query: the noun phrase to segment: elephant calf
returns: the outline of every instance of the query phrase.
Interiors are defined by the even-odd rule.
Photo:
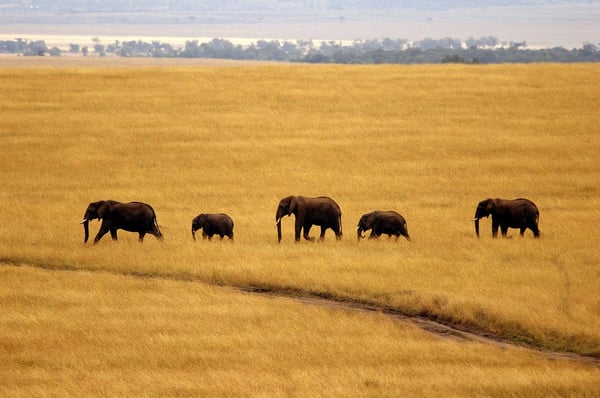
[[[371,234],[369,235],[369,239],[377,238],[382,234],[387,234],[390,238],[393,234],[398,241],[399,236],[403,236],[410,241],[410,239],[407,228],[407,224],[404,218],[398,213],[394,211],[375,211],[364,214],[359,220],[357,228],[357,236],[359,241],[363,237],[362,232],[371,229]]]
[[[496,239],[499,227],[503,237],[506,237],[508,228],[519,228],[521,237],[527,228],[532,230],[534,237],[538,238],[540,234],[538,226],[539,220],[539,212],[537,207],[532,201],[522,198],[511,200],[489,198],[480,202],[477,207],[474,219],[476,235],[479,237],[479,219],[492,215],[492,236]]]
[[[192,236],[195,241],[196,239],[195,234],[197,230],[202,229],[202,238],[212,240],[213,235],[219,235],[221,241],[225,235],[233,242],[234,236],[233,229],[234,223],[230,216],[226,214],[207,214],[201,213],[192,220]]]

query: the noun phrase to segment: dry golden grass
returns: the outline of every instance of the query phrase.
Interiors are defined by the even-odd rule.
[[[310,306],[282,298],[264,298],[198,283],[135,278],[99,273],[52,271],[1,266],[0,271],[1,327],[0,396],[312,396],[373,396],[491,396],[592,396],[600,378],[600,368],[570,361],[552,360],[523,349],[510,349],[431,336],[410,325],[394,321],[382,315]]]
[[[485,330],[497,335],[554,350],[600,355],[600,275],[598,247],[600,144],[598,137],[599,65],[397,66],[324,66],[270,65],[245,67],[11,68],[0,69],[0,152],[0,200],[0,256],[6,263],[24,263],[43,267],[155,276],[230,286],[258,286],[368,303],[412,314],[424,314],[457,325]],[[98,246],[83,245],[83,228],[78,224],[89,201],[112,198],[120,201],[140,200],[154,205],[165,239],[161,244],[151,236],[140,246],[135,235],[120,231],[118,244],[105,237]],[[283,242],[277,245],[274,215],[279,198],[292,194],[331,196],[342,206],[345,239],[337,243],[329,231],[323,244],[293,243],[293,218],[283,220]],[[477,202],[488,197],[529,197],[540,207],[541,240],[534,240],[529,230],[525,238],[491,240],[490,220],[481,221],[482,237],[476,240],[472,220]],[[355,226],[361,214],[375,209],[396,210],[406,217],[412,241],[356,241]],[[235,221],[236,242],[192,242],[191,219],[200,212],[229,213]],[[456,395],[511,395],[505,389],[457,390]],[[268,390],[265,395],[290,395],[294,392]],[[486,378],[505,378],[492,369]],[[100,224],[90,223],[92,238]]]

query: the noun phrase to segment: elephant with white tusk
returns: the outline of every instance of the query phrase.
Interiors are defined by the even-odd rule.
[[[162,241],[163,237],[156,220],[156,215],[153,208],[148,204],[137,202],[123,203],[111,200],[102,200],[104,201],[93,202],[88,205],[81,223],[84,227],[84,243],[88,242],[89,234],[89,221],[95,219],[102,220],[101,226],[94,240],[95,245],[109,231],[113,240],[117,240],[117,230],[122,229],[131,232],[137,232],[139,235],[139,241],[142,242],[146,233],[154,235],[158,239]]]
[[[289,196],[280,200],[275,216],[278,236],[278,241],[281,242],[281,218],[285,216],[295,215],[295,241],[299,242],[302,229],[304,239],[314,242],[314,238],[309,237],[309,231],[313,224],[321,227],[320,241],[324,240],[325,232],[330,227],[334,232],[338,241],[342,238],[341,210],[338,204],[332,199],[328,197],[319,197]]]
[[[537,206],[530,200],[522,198],[511,200],[489,198],[480,202],[477,207],[474,218],[475,228],[476,235],[479,237],[479,219],[492,215],[492,236],[496,239],[499,227],[503,237],[506,237],[508,228],[516,228],[520,229],[520,235],[523,236],[526,229],[530,228],[537,239],[541,234],[538,227],[539,219],[539,212]]]

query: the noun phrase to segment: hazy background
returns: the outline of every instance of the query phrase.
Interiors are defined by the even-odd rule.
[[[96,36],[106,42],[116,38],[132,39],[157,39],[177,44],[191,39],[220,38],[241,42],[259,39],[302,40],[328,40],[345,41],[384,38],[416,40],[450,37],[464,40],[470,37],[494,36],[503,41],[526,42],[529,48],[554,47],[576,48],[588,43],[599,45],[600,38],[600,1],[556,0],[486,0],[482,1],[458,0],[375,0],[256,0],[242,1],[230,0],[184,1],[166,0],[32,0],[28,1],[0,1],[0,39],[12,39],[19,37],[30,39],[43,38],[52,46],[53,40],[73,40],[74,35],[84,41]]]

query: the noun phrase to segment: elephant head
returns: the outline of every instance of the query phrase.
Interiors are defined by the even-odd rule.
[[[277,231],[278,237],[278,241],[280,242],[282,238],[281,231],[281,218],[285,216],[290,216],[291,214],[295,214],[298,204],[298,198],[295,196],[289,196],[284,198],[280,201],[277,209],[275,218],[276,218]]]
[[[360,219],[357,228],[357,237],[359,241],[363,236],[362,232],[367,230],[372,229],[376,216],[376,212],[372,212],[370,213],[364,214]]]
[[[205,214],[201,214],[199,215],[193,219],[192,224],[192,235],[194,240],[196,240],[195,232],[198,230],[203,228],[206,221],[207,217]]]
[[[490,198],[480,202],[477,207],[474,218],[475,228],[476,234],[479,238],[479,219],[487,217],[494,212],[495,208],[495,200]]]
[[[80,223],[84,225],[84,243],[88,242],[89,234],[89,221],[96,219],[103,219],[108,211],[109,209],[109,201],[99,201],[90,203],[84,214],[83,219]]]

